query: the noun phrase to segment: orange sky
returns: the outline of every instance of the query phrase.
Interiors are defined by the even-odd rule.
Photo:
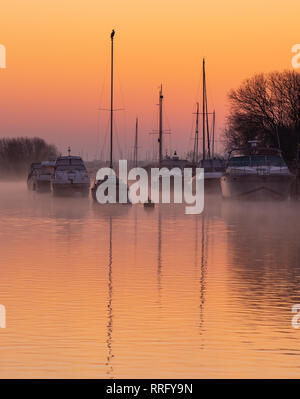
[[[38,135],[55,144],[64,152],[70,144],[74,153],[82,152],[91,159],[102,153],[106,157],[108,153],[105,138],[107,131],[108,113],[96,110],[101,107],[108,107],[110,32],[113,27],[116,31],[115,41],[116,77],[115,107],[125,108],[116,115],[118,135],[116,142],[116,158],[121,148],[124,157],[132,150],[135,118],[137,114],[140,119],[140,150],[143,156],[146,150],[153,152],[153,137],[147,133],[157,128],[157,101],[159,84],[163,83],[165,98],[165,126],[173,131],[166,139],[167,150],[177,149],[181,155],[192,147],[191,135],[195,102],[200,99],[200,87],[202,56],[206,58],[209,110],[216,109],[217,131],[219,136],[222,129],[226,112],[226,94],[230,88],[235,87],[244,79],[255,73],[291,68],[291,45],[300,42],[299,26],[300,2],[292,0],[213,1],[185,0],[150,0],[113,0],[2,0],[0,19],[0,43],[5,45],[7,53],[7,70],[0,70],[0,136]]]

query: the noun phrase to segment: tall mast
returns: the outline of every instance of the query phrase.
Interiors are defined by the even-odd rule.
[[[134,156],[134,161],[135,167],[137,167],[138,159],[138,118],[136,118],[136,124],[135,135],[135,139]]]
[[[193,160],[193,164],[197,164],[198,162],[198,155],[199,149],[198,151],[199,133],[199,104],[197,101],[196,118],[196,123],[195,134],[194,149]]]
[[[204,161],[206,157],[205,140],[205,60],[203,57],[203,98],[202,100],[203,104],[202,115],[202,141],[203,147],[202,151],[203,153],[202,158]]]
[[[159,140],[158,138],[159,146],[159,163],[160,165],[163,159],[163,138],[162,140],[163,132],[163,126],[162,113],[163,97],[162,90],[162,86],[161,84],[159,95]]]
[[[110,122],[110,168],[113,168],[113,41],[115,33],[114,29],[113,31],[112,29],[111,36],[111,102],[110,111],[111,115]]]

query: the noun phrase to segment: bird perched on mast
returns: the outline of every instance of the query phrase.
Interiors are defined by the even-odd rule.
[[[115,34],[115,30],[113,29],[111,33],[111,39],[113,39]]]

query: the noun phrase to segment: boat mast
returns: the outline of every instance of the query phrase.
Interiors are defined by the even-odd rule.
[[[162,140],[163,132],[163,126],[162,113],[163,97],[162,90],[162,86],[161,84],[159,95],[159,136],[158,140],[159,144],[159,163],[160,165],[163,159],[163,138]]]
[[[198,160],[198,152],[199,134],[199,104],[197,101],[196,116],[196,123],[195,134],[194,149],[193,160],[193,164],[196,164],[197,166]]]
[[[110,168],[113,168],[113,41],[115,33],[114,28],[111,33],[111,102],[110,111],[111,115],[110,122]]]
[[[203,96],[202,103],[203,101],[202,114],[202,142],[203,146],[202,151],[203,153],[202,158],[204,161],[206,157],[205,150],[205,60],[203,57]]]
[[[137,167],[138,159],[138,118],[136,118],[136,124],[135,135],[135,139],[134,156],[134,161],[135,167]]]
[[[207,100],[206,81],[205,64],[205,60],[203,57],[203,159],[207,158],[206,157],[205,142],[205,132],[207,136],[207,153],[209,160],[211,156],[210,142],[209,129],[208,111]],[[206,126],[205,128],[205,124],[206,122]]]

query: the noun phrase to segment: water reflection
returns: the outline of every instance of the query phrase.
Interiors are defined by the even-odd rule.
[[[157,278],[158,296],[158,303],[161,304],[161,288],[162,268],[162,224],[161,209],[159,206],[158,211],[158,228],[157,232],[158,240],[157,261]]]
[[[114,356],[112,346],[113,322],[113,306],[112,308],[113,302],[113,287],[112,264],[113,259],[112,254],[112,218],[110,215],[109,220],[109,254],[108,259],[109,257],[108,268],[108,311],[107,334],[107,348],[108,352],[106,365],[108,366],[107,375],[113,377],[112,375],[114,370],[113,369],[112,360]]]
[[[204,327],[204,314],[205,292],[205,281],[206,267],[207,253],[207,249],[206,245],[208,245],[208,240],[205,240],[205,233],[207,233],[206,229],[205,228],[205,213],[202,213],[201,218],[201,251],[201,265],[200,286],[200,334],[202,334],[202,331]],[[196,220],[198,219],[197,217]],[[198,224],[197,227],[198,229]]]
[[[280,204],[248,204],[246,212],[242,204],[225,203],[222,208],[222,215],[228,226],[227,236],[228,242],[228,261],[231,265],[230,272],[232,280],[237,282],[232,287],[232,300],[240,301],[245,313],[250,309],[268,316],[269,322],[280,328],[289,328],[289,313],[292,303],[300,303],[300,274],[299,253],[300,247],[299,238],[299,225],[294,216],[296,210],[293,205],[284,203]],[[281,312],[282,317],[278,317]]]
[[[260,205],[229,203],[211,199],[206,204],[202,215],[185,215],[183,206],[157,206],[149,212],[141,206],[98,206],[81,200],[55,201],[50,196],[30,197],[25,186],[0,186],[3,194],[0,198],[0,237],[1,257],[0,302],[7,307],[8,327],[0,333],[0,371],[2,377],[37,378],[137,378],[286,377],[299,377],[300,332],[291,328],[291,305],[300,302],[299,225],[297,217],[299,206],[291,204]]]

